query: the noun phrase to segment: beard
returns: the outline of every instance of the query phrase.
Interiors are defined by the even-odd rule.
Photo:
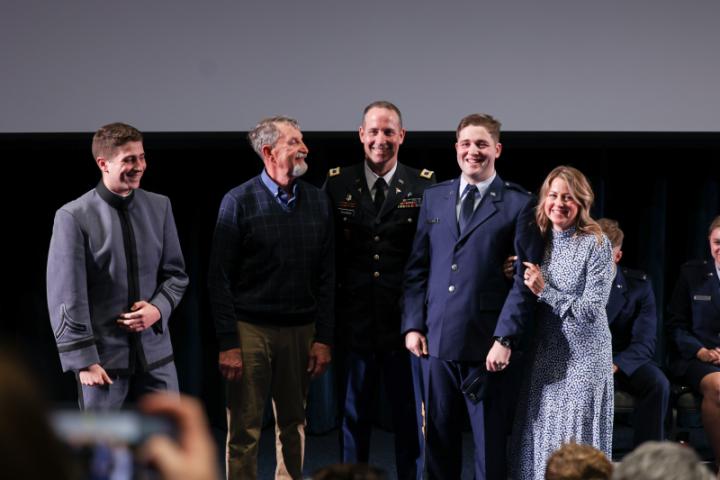
[[[308,166],[306,162],[302,161],[293,165],[292,176],[296,178],[301,176],[305,174],[308,170]]]

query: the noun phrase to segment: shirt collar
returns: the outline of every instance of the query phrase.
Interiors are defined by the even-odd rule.
[[[374,188],[375,183],[380,176],[372,171],[368,165],[367,161],[364,161],[364,172],[368,187],[370,189]],[[381,177],[386,181],[387,185],[390,185],[392,179],[397,169],[397,161],[392,169]]]
[[[108,189],[101,179],[96,187],[96,191],[103,200],[111,206],[117,209],[127,209],[135,195],[135,191],[131,190],[129,194],[123,197],[112,192]]]
[[[286,206],[294,202],[297,196],[297,181],[293,182],[292,191],[292,197],[288,199],[288,195],[268,174],[264,168],[261,174],[261,179],[264,184],[270,191],[274,198]]]
[[[476,185],[480,194],[480,198],[484,197],[490,185],[495,179],[497,175],[496,173],[492,173],[494,174],[488,179],[478,183]],[[464,178],[461,174],[460,178],[459,193],[459,197],[462,195],[468,182]]]

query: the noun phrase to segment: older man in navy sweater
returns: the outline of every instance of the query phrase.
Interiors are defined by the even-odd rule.
[[[308,170],[305,161],[308,151],[296,120],[286,117],[273,117],[261,121],[248,135],[253,148],[262,159],[265,167],[262,173],[228,192],[222,201],[215,230],[209,273],[210,298],[220,347],[219,364],[222,374],[228,381],[228,478],[252,479],[257,477],[257,451],[266,396],[271,393],[275,415],[278,455],[276,478],[302,478],[305,414],[304,404],[310,378],[323,373],[331,359],[330,348],[333,336],[334,253],[331,211],[326,195],[315,187],[297,179]]]

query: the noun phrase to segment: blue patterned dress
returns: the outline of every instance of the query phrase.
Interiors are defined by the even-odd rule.
[[[546,463],[549,456],[564,443],[571,441],[594,446],[610,457],[612,437],[613,407],[612,349],[606,311],[606,307],[613,278],[611,247],[606,237],[599,246],[595,235],[579,234],[572,228],[563,232],[552,232],[552,241],[547,246],[541,269],[546,285],[540,296],[531,367],[521,393],[513,433],[512,478],[519,480],[544,479]]]

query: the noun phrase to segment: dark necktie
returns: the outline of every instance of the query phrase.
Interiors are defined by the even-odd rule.
[[[479,192],[475,185],[468,184],[464,191],[465,196],[462,203],[458,220],[459,232],[462,233],[470,221],[474,210],[476,196]]]
[[[284,207],[286,207],[286,210],[293,210],[296,200],[295,196],[290,197],[290,195],[284,189],[278,189],[278,198],[281,202]]]
[[[383,177],[379,177],[376,181],[374,186],[375,190],[374,204],[376,212],[379,213],[382,206],[385,200],[385,188],[387,184]]]

